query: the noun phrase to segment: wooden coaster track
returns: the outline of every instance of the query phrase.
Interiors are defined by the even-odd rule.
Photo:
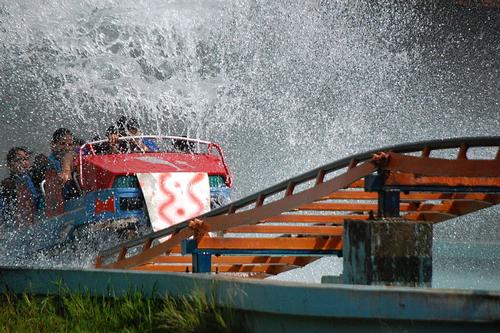
[[[231,273],[251,277],[265,277],[303,266],[325,255],[342,255],[343,224],[345,220],[357,220],[399,218],[406,220],[440,222],[477,211],[500,203],[500,137],[481,137],[429,141],[382,148],[346,158],[318,168],[193,219],[100,252],[96,260],[96,267],[110,269],[126,269],[154,271]]]

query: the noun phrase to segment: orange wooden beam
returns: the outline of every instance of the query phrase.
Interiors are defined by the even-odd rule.
[[[444,186],[457,187],[461,186],[465,187],[476,186],[485,186],[500,187],[500,177],[496,178],[476,177],[455,177],[433,176],[419,176],[412,174],[391,172],[388,176],[385,182],[386,185],[422,186]]]
[[[293,269],[297,268],[297,266],[285,264],[257,264],[243,265],[238,264],[234,265],[211,265],[211,272],[226,273],[265,273],[269,275],[274,275]],[[153,264],[146,264],[130,268],[131,270],[146,271],[171,272],[192,272],[192,265],[175,265]]]
[[[337,236],[341,236],[343,231],[343,227],[335,226],[288,226],[278,225],[280,226],[272,225],[253,225],[251,226],[242,226],[226,230],[227,233],[267,233],[290,234],[301,234],[320,235]]]
[[[288,237],[266,238],[235,238],[209,237],[205,236],[198,240],[197,249],[204,249],[237,250],[282,250],[342,250],[342,237],[338,236],[326,237],[300,237],[296,238]]]
[[[376,212],[378,211],[378,204],[354,203],[332,203],[314,202],[316,203],[307,204],[299,206],[296,210],[313,211],[342,211],[363,212],[367,212],[371,211]],[[406,211],[412,208],[406,203],[400,203],[400,211]]]
[[[350,184],[347,188],[364,188],[364,179],[360,179]]]
[[[500,202],[500,195],[477,193],[457,194],[433,192],[412,192],[407,194],[402,192],[400,195],[400,199],[407,202],[412,201],[440,200],[449,199],[479,200]],[[335,192],[320,199],[323,201],[328,200],[378,200],[378,193],[374,192],[354,191],[350,191],[346,190],[346,191]]]
[[[489,177],[493,177],[492,181],[498,185],[486,185],[489,186],[500,186],[500,160],[478,160],[456,159],[455,160],[435,158],[425,158],[399,154],[395,153],[388,153],[389,157],[383,168],[387,170],[397,171],[421,176],[444,177],[448,179],[465,177],[463,178],[477,177],[479,182],[480,178],[485,180]],[[450,186],[460,186],[454,185],[450,184]],[[481,180],[480,184],[483,184]],[[412,183],[414,186],[416,183]]]
[[[191,272],[192,268],[190,264],[188,265],[178,265],[172,264],[168,265],[144,264],[146,265],[142,265],[129,268],[130,270],[147,271],[171,272]]]
[[[272,222],[295,223],[327,223],[342,224],[346,219],[357,220],[364,220],[368,219],[368,215],[355,214],[347,215],[309,215],[301,214],[303,215],[295,214],[285,214],[267,218],[262,220],[262,222]]]
[[[377,200],[378,196],[379,195],[375,192],[354,191],[350,191],[346,190],[347,191],[341,191],[332,193],[326,196],[321,198],[321,200]]]
[[[311,262],[320,258],[316,256],[257,256],[225,255],[219,256],[212,256],[212,264],[289,264],[299,266],[303,266]],[[191,265],[192,261],[192,255],[178,256],[164,255],[152,259],[148,264],[187,264]]]
[[[401,217],[408,220],[419,221],[425,221],[432,222],[436,223],[441,222],[457,217],[457,215],[441,212],[414,212],[406,214]]]
[[[378,207],[376,204],[352,203],[312,203],[308,204],[302,205],[296,208],[296,210],[315,211],[353,211],[357,212],[372,211],[377,211]]]

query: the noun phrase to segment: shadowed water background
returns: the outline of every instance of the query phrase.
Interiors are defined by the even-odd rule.
[[[214,1],[74,1],[50,0],[41,4],[36,1],[1,2],[0,7],[0,157],[15,145],[25,145],[38,152],[47,153],[51,134],[57,127],[68,127],[85,140],[101,133],[121,115],[135,116],[141,121],[144,133],[184,135],[216,141],[224,148],[235,179],[234,200],[316,167],[353,154],[387,145],[423,140],[463,136],[498,135],[500,126],[500,11],[456,6],[442,1]],[[493,209],[436,226],[435,240],[475,244],[498,243],[500,239],[499,208]],[[320,274],[339,274],[342,260],[334,258],[317,261],[302,277],[296,272],[288,273],[301,279],[317,281]],[[468,272],[500,272],[499,251],[490,252],[485,264],[473,259]],[[435,267],[449,267],[454,277],[463,257],[440,254],[436,245]],[[89,265],[90,254],[87,259],[71,260],[71,265]]]

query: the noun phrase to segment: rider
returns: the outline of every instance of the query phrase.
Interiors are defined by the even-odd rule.
[[[131,152],[154,152],[159,150],[159,149],[154,140],[150,138],[146,138],[140,139],[137,138],[132,140],[130,143],[130,148]],[[138,121],[134,118],[130,118],[127,122],[127,129],[131,137],[132,136],[140,136],[141,134],[139,129],[139,125]]]
[[[127,125],[128,117],[123,115],[116,121],[116,125],[118,130],[118,134],[120,137],[124,137],[128,135],[126,125]]]
[[[34,222],[36,216],[42,215],[44,203],[43,198],[33,178],[32,173],[33,169],[30,166],[30,153],[26,148],[20,147],[15,147],[10,149],[7,155],[7,164],[11,174],[0,183],[0,198],[2,210],[1,213],[4,221],[13,222],[18,225],[27,223],[30,224]]]
[[[101,144],[100,149],[103,154],[113,154],[126,153],[128,149],[127,142],[123,140],[119,140],[119,133],[118,129],[114,126],[110,126],[106,132],[106,136],[108,141]]]
[[[72,178],[73,166],[73,158],[75,157],[73,135],[71,131],[65,128],[58,128],[53,134],[51,145],[51,153],[48,158],[49,162],[49,168],[55,171],[62,185],[62,193],[65,200],[80,196],[78,189]]]

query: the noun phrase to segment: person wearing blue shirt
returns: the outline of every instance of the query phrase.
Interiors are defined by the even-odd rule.
[[[75,156],[73,135],[71,131],[65,128],[59,128],[53,133],[53,137],[51,143],[51,149],[52,153],[48,156],[48,162],[49,168],[54,170],[63,184],[62,190],[64,199],[67,200],[77,197],[80,195],[78,188],[72,178],[73,166],[73,159]]]
[[[144,138],[142,139],[132,139],[130,143],[130,148],[131,152],[155,152],[160,151],[154,139],[152,138]],[[138,121],[134,118],[130,118],[127,122],[127,129],[130,136],[138,136],[142,135],[140,132],[139,125]]]

